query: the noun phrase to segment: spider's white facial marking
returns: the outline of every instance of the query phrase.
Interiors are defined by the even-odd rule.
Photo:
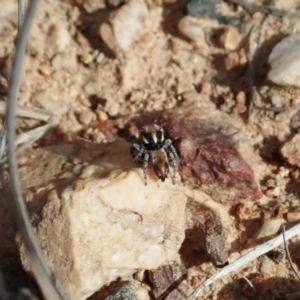
[[[149,142],[143,135],[143,142],[146,144],[150,143]]]
[[[158,141],[156,133],[154,133],[156,132],[152,133],[152,138],[155,145]]]
[[[164,140],[164,131],[162,129],[158,132],[160,132],[160,142],[163,142]]]

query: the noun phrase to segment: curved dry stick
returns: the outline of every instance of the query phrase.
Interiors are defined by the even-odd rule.
[[[15,126],[17,100],[21,79],[22,67],[26,51],[28,36],[36,9],[39,0],[31,0],[30,4],[21,29],[18,35],[16,51],[13,65],[7,104],[7,113],[6,111],[7,123],[8,158],[9,164],[10,176],[12,193],[12,197],[8,201],[12,216],[17,228],[20,233],[26,248],[29,258],[34,276],[40,287],[43,294],[47,300],[58,299],[56,298],[67,299],[67,297],[53,275],[43,257],[39,246],[34,235],[28,216],[25,204],[22,195],[18,173],[15,142],[16,135]]]
[[[210,285],[215,281],[227,275],[231,272],[243,267],[247,264],[255,259],[260,256],[270,251],[278,246],[284,242],[283,234],[280,235],[267,242],[264,243],[256,247],[252,250],[235,261],[220,270],[213,275],[207,280],[199,286],[188,296],[187,300],[194,300],[201,292],[204,289]],[[285,239],[287,240],[300,233],[300,223],[285,232]]]
[[[282,231],[283,229],[282,233],[283,235],[284,245],[288,260],[292,269],[298,278],[299,279],[300,279],[300,275],[298,270],[294,265],[292,261],[290,253],[288,247],[286,240],[285,231],[285,224],[282,225]]]

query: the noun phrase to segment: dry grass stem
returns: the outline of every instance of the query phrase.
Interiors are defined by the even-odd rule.
[[[244,267],[250,262],[262,255],[268,252],[277,247],[284,242],[283,235],[279,235],[269,241],[255,247],[249,252],[227,266],[217,272],[213,275],[207,280],[199,286],[188,296],[187,300],[194,300],[205,288],[209,286],[217,280],[227,275],[232,272]],[[285,236],[286,240],[288,240],[300,233],[300,223],[285,232]]]
[[[291,266],[291,267],[298,278],[300,279],[300,275],[298,270],[297,269],[294,265],[291,258],[287,243],[285,233],[285,226],[283,223],[282,227],[283,233],[282,231],[283,237],[285,250],[287,254],[288,260]]]

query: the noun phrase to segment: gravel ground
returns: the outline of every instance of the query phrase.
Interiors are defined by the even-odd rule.
[[[19,99],[20,104],[30,107],[41,107],[58,115],[60,120],[58,126],[48,132],[34,147],[40,147],[63,143],[79,137],[96,143],[108,143],[124,133],[127,121],[139,116],[144,117],[181,106],[185,101],[183,95],[190,91],[206,97],[223,113],[236,122],[247,135],[249,146],[260,163],[259,174],[255,174],[263,194],[262,200],[256,205],[245,203],[235,207],[231,217],[237,217],[237,227],[240,239],[247,247],[258,243],[254,240],[261,234],[262,239],[268,235],[260,232],[264,227],[275,226],[270,220],[277,219],[290,225],[300,221],[299,198],[299,166],[300,92],[296,78],[293,84],[275,85],[267,75],[270,70],[268,58],[274,46],[284,38],[300,32],[300,20],[287,13],[282,17],[247,10],[229,2],[216,2],[212,13],[196,17],[184,15],[186,1],[174,0],[119,1],[70,0],[47,0],[40,4],[31,35]],[[205,293],[204,299],[299,299],[299,283],[285,258],[278,262],[273,256],[276,251],[271,255],[262,257],[244,269],[242,274],[249,278],[256,287],[256,294],[238,274],[233,274],[214,284]],[[0,97],[6,97],[17,28],[17,2],[1,0],[0,25]],[[1,249],[0,264],[11,291],[26,285],[37,293],[33,280],[23,271],[19,262],[18,249],[6,246]],[[187,271],[190,285],[194,288],[216,270],[213,264],[204,260]],[[292,12],[300,7],[299,0],[258,1],[252,0],[247,3],[259,5],[272,5],[277,9]],[[19,119],[18,124],[19,132],[27,131],[42,124],[29,119]],[[295,264],[299,266],[299,240],[295,237],[290,243],[291,254]],[[104,299],[114,284],[95,294],[91,299]],[[232,254],[230,261],[238,257],[245,247]],[[5,235],[13,239],[13,230],[6,230]],[[300,58],[290,58],[295,65]],[[1,205],[2,216],[8,214]],[[200,6],[208,4],[199,0]]]

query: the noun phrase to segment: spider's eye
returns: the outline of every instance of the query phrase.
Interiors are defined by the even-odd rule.
[[[147,132],[144,132],[142,135],[144,143],[148,144],[149,143],[151,142],[151,134]]]

